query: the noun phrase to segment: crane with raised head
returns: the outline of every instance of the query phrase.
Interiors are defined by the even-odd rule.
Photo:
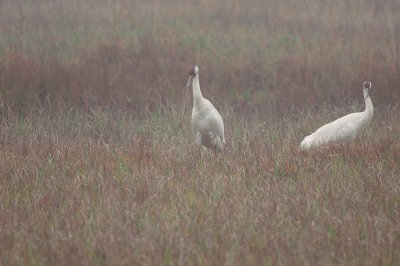
[[[204,98],[200,89],[199,76],[199,67],[195,65],[189,68],[189,79],[187,85],[187,90],[192,86],[193,96],[193,104],[191,120],[192,131],[195,135],[195,140],[199,148],[200,157],[201,155],[201,145],[213,151],[215,155],[222,150],[225,143],[223,119],[218,111],[208,99]]]
[[[330,144],[344,142],[348,142],[354,140],[360,131],[367,127],[371,121],[373,116],[373,107],[371,99],[369,93],[372,87],[371,81],[365,81],[363,85],[363,91],[366,108],[363,112],[358,112],[349,114],[325,125],[316,130],[315,132],[308,136],[304,138],[300,145],[300,149],[307,150],[321,146],[325,146]]]

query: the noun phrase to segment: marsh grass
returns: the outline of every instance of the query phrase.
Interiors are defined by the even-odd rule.
[[[175,113],[151,114],[142,121],[126,111],[100,109],[90,113],[71,110],[65,110],[56,115],[33,113],[29,117],[3,120],[1,129],[0,170],[2,178],[0,187],[1,229],[1,257],[4,264],[234,264],[360,264],[364,265],[395,264],[399,258],[400,237],[399,233],[400,141],[396,134],[400,129],[398,108],[381,111],[372,124],[355,143],[324,149],[310,153],[301,153],[297,148],[303,133],[315,125],[309,117],[316,121],[330,116],[329,112],[305,115],[296,120],[293,116],[285,121],[272,117],[264,121],[262,117],[240,118],[230,115],[225,117],[228,143],[218,168],[211,153],[207,154],[200,162],[190,133],[186,128],[182,131],[177,127],[178,119]]]
[[[284,1],[181,1],[101,1],[5,1],[0,1],[0,264],[9,265],[246,265],[396,265],[400,259],[400,162],[399,71],[399,1],[324,1],[318,0]],[[187,66],[194,63],[200,64],[203,94],[215,104],[224,118],[227,143],[218,165],[209,153],[199,160],[186,113],[183,130],[178,127],[187,75]],[[298,146],[303,137],[325,123],[345,114],[363,109],[361,86],[365,78],[373,82],[372,98],[375,108],[374,122],[353,143],[325,148],[309,153],[299,152]]]

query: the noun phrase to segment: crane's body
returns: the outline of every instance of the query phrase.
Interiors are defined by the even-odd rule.
[[[310,135],[304,138],[300,145],[300,149],[307,150],[313,148],[330,144],[344,142],[348,142],[354,140],[359,132],[363,130],[371,122],[373,115],[373,107],[372,102],[369,95],[369,89],[371,89],[371,83],[366,81],[363,87],[364,97],[366,106],[364,111],[350,114],[340,118],[321,127]]]
[[[194,66],[189,72],[190,76],[189,75],[188,88],[191,84],[193,92],[193,106],[191,120],[191,124],[193,132],[195,136],[196,143],[201,147],[202,145],[215,152],[222,151],[223,147],[225,143],[224,132],[224,127],[223,120],[220,114],[210,101],[203,97],[200,88],[199,80],[198,67]]]

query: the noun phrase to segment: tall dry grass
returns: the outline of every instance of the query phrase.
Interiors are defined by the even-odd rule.
[[[399,109],[395,108],[380,112],[369,129],[353,144],[305,154],[299,152],[297,148],[302,134],[332,115],[328,110],[317,115],[286,118],[240,117],[224,110],[228,144],[217,168],[211,153],[200,162],[189,131],[177,129],[178,117],[175,113],[153,114],[142,120],[128,112],[97,109],[91,113],[67,110],[51,116],[43,112],[32,113],[22,119],[11,115],[1,126],[0,173],[0,256],[2,264],[78,265],[99,264],[126,265],[190,265],[195,264],[212,265],[252,265],[256,264],[279,265],[309,264],[314,265],[350,264],[355,265],[396,265],[400,258],[400,197],[400,164]]]
[[[326,1],[322,0],[242,1],[156,1],[57,0],[16,1],[2,0],[0,7],[0,265],[11,265],[136,265],[304,265],[397,265],[400,259],[400,151],[399,82],[400,4],[396,1]],[[188,125],[182,130],[177,127],[187,76],[187,66],[193,63],[200,65],[200,77],[204,95],[214,102],[224,118],[227,143],[218,168],[211,154],[199,160]],[[365,78],[373,82],[372,98],[375,108],[374,120],[368,129],[353,143],[309,153],[298,152],[298,145],[304,136],[324,123],[344,114],[363,109],[361,86]]]

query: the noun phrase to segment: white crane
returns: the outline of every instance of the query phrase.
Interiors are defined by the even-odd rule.
[[[189,79],[187,85],[187,90],[192,85],[193,95],[193,106],[191,120],[192,131],[194,132],[196,142],[199,147],[200,157],[201,155],[201,146],[203,145],[209,149],[214,151],[215,155],[222,150],[225,143],[224,132],[224,127],[223,120],[220,114],[210,101],[202,96],[202,93],[200,89],[199,78],[199,69],[196,65],[189,68]]]
[[[363,91],[366,108],[363,112],[352,113],[336,120],[321,127],[310,135],[304,138],[300,145],[300,149],[304,150],[308,150],[320,146],[341,142],[346,142],[354,140],[359,132],[365,128],[371,122],[373,115],[373,107],[371,99],[369,95],[369,91],[372,86],[371,82],[365,81],[363,85]]]

